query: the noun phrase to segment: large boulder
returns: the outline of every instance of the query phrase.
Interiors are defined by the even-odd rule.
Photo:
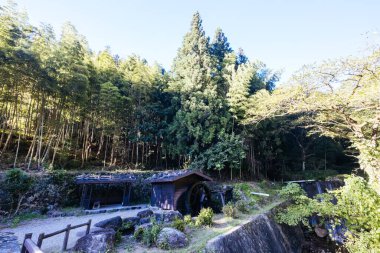
[[[86,235],[86,231],[85,230],[81,230],[77,232],[76,231],[76,236],[78,237],[82,237]],[[102,230],[105,230],[102,228],[93,226],[93,227],[90,228],[90,233]]]
[[[85,236],[78,239],[75,245],[72,249],[72,252],[91,253],[107,252],[113,249],[114,248],[115,238],[115,234],[116,232],[112,229],[103,229],[96,231],[92,232]]]
[[[137,213],[137,217],[141,218],[139,219],[144,218],[151,217],[153,215],[153,211],[149,209],[147,209],[142,211],[141,211]]]
[[[158,233],[157,242],[157,246],[163,249],[169,249],[182,248],[187,246],[188,244],[188,240],[185,234],[178,230],[173,228],[163,228],[159,234]]]
[[[183,219],[183,215],[180,212],[171,210],[167,211],[162,210],[154,212],[155,220],[159,222],[161,222],[168,223],[173,221],[176,219]]]
[[[147,217],[145,218],[141,218],[139,223],[140,225],[144,224],[149,223],[151,222],[151,218]]]
[[[138,217],[133,216],[135,217],[128,217],[123,219],[123,224],[131,224],[129,225],[134,226],[138,224],[139,224],[140,220],[140,218]]]
[[[119,216],[117,216],[115,217],[101,221],[95,224],[94,226],[96,227],[105,228],[105,229],[110,228],[114,229],[116,231],[122,227],[122,218]]]

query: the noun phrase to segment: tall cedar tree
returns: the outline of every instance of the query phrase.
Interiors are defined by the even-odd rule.
[[[218,84],[215,75],[217,69],[210,54],[209,39],[205,35],[199,13],[195,13],[191,23],[191,30],[185,35],[182,47],[178,51],[177,57],[175,58],[173,68],[173,81],[169,84],[169,88],[176,94],[175,99],[178,100],[179,107],[174,120],[171,126],[171,132],[176,141],[175,147],[172,151],[177,154],[185,154],[185,160],[193,160],[200,154],[209,148],[218,141],[218,136],[227,131],[227,125],[230,117],[226,109],[226,104],[224,98],[218,95]]]

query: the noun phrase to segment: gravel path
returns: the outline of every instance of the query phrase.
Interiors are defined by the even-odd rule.
[[[25,233],[34,233],[32,238],[34,242],[37,242],[38,235],[41,233],[45,233],[45,234],[57,231],[65,228],[68,224],[75,225],[87,222],[90,218],[92,221],[92,225],[102,220],[110,218],[117,216],[121,216],[122,218],[135,216],[139,211],[146,210],[144,209],[136,209],[138,210],[117,211],[117,212],[86,215],[80,216],[62,217],[41,219],[37,219],[33,220],[23,223],[18,226],[14,228],[5,228],[0,230],[2,232],[13,232],[18,238],[19,243],[22,244]],[[51,253],[60,252],[62,245],[64,237],[64,233],[48,238],[44,240],[42,246],[42,250],[46,253]],[[70,232],[68,247],[69,248],[73,247],[77,239],[84,235],[86,227],[81,227]]]

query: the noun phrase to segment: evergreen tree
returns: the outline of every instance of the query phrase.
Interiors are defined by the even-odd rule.
[[[218,28],[215,33],[213,40],[210,46],[210,51],[211,55],[215,58],[216,62],[216,67],[218,71],[221,71],[224,66],[223,67],[223,62],[226,55],[233,52],[232,48],[231,48],[227,38],[221,28]]]
[[[227,96],[228,103],[229,109],[233,116],[238,122],[245,118],[245,114],[248,106],[248,103],[251,80],[255,75],[256,70],[253,64],[248,63],[240,64],[236,71],[232,70],[232,74],[229,78],[229,90]]]
[[[235,62],[237,58],[233,55],[233,51],[225,35],[222,30],[218,28],[215,33],[215,35],[211,45],[210,46],[210,53],[213,59],[214,63],[214,67],[217,71],[213,74],[218,86],[218,96],[225,97],[228,90],[228,83],[225,77],[227,68],[230,64]]]
[[[218,96],[217,87],[217,83],[213,75],[217,71],[213,62],[209,46],[209,40],[205,35],[199,13],[195,13],[191,25],[191,30],[185,35],[182,47],[179,50],[174,62],[173,71],[173,80],[170,84],[170,90],[174,92],[178,101],[179,107],[174,120],[171,126],[171,132],[176,141],[175,146],[172,152],[179,155],[186,155],[186,159],[194,160],[201,153],[217,142],[218,137],[221,133],[226,131],[229,115],[225,114],[224,99]]]
[[[238,50],[236,62],[236,69],[237,67],[237,66],[248,62],[248,58],[245,54],[243,49],[241,48],[238,49]]]

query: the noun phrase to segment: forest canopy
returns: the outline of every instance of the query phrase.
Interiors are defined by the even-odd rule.
[[[184,37],[170,71],[157,64],[151,65],[140,56],[132,55],[124,59],[113,53],[110,48],[97,52],[91,51],[85,37],[80,34],[72,24],[66,23],[58,37],[50,25],[33,26],[28,20],[27,14],[19,11],[14,3],[0,8],[0,158],[3,168],[20,167],[27,169],[83,169],[93,166],[125,166],[143,169],[192,168],[214,171],[230,177],[289,179],[300,173],[301,177],[332,173],[350,171],[357,163],[356,156],[362,166],[375,168],[374,160],[378,155],[377,116],[379,106],[375,98],[368,103],[364,100],[379,84],[375,81],[378,71],[376,53],[369,58],[340,64],[330,63],[322,65],[319,73],[314,66],[304,70],[295,76],[293,85],[275,88],[280,75],[256,59],[249,59],[241,48],[233,49],[222,29],[218,28],[211,39],[205,33],[199,13],[194,14],[188,31]],[[327,93],[328,88],[335,88],[340,78],[349,77],[337,92]],[[348,117],[354,107],[358,116]],[[327,85],[327,90],[321,87],[321,83]],[[341,126],[333,129],[333,124]]]

